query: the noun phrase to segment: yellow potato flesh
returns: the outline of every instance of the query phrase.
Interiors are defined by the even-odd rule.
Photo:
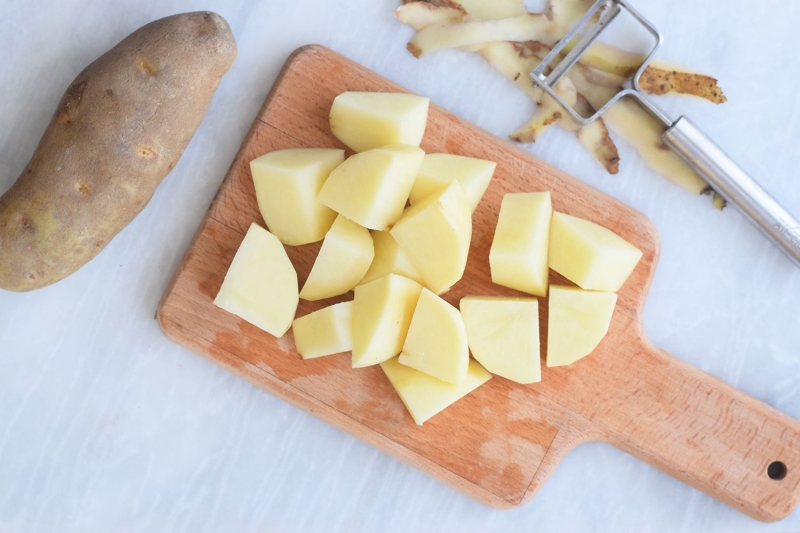
[[[616,292],[622,286],[636,266],[642,255],[640,250],[620,237],[610,230],[592,222],[562,213],[557,212],[553,214],[550,232],[549,267],[584,289],[591,290]]]
[[[333,305],[319,310],[294,320],[292,327],[297,350],[303,359],[308,359],[345,352],[352,350],[352,312],[353,302],[349,301]]]
[[[244,238],[229,268],[219,292],[214,301],[215,305],[280,338],[290,327],[298,305],[297,276],[282,244],[276,237],[256,224],[252,224]]]
[[[313,301],[344,294],[355,287],[367,271],[374,257],[373,242],[369,231],[343,216],[339,215],[334,222],[324,241],[308,277],[299,295],[303,299]]]
[[[427,197],[442,191],[455,180],[459,182],[470,203],[471,210],[474,211],[482,198],[490,182],[496,167],[495,162],[449,154],[426,154],[424,158],[408,198],[413,205]]]
[[[425,132],[429,102],[428,98],[410,94],[399,93],[345,92],[336,97],[330,110],[330,126],[334,135],[346,145],[358,153],[385,145],[404,144],[419,146]]]
[[[489,257],[492,281],[497,284],[539,296],[546,296],[549,280],[548,257],[548,249],[552,211],[550,192],[533,192],[531,193],[510,193],[503,196],[498,222]]]
[[[591,353],[598,345],[607,333],[618,296],[610,292],[587,291],[574,287],[559,286],[553,285],[550,291],[549,306],[547,350],[547,367],[553,367],[569,365]]]
[[[271,152],[250,162],[259,209],[271,233],[285,244],[300,245],[322,240],[336,217],[336,212],[317,201],[317,195],[331,172],[344,161],[344,150],[336,149],[288,149]]]
[[[405,342],[398,360],[402,364],[408,366],[449,383],[460,385],[466,377],[469,359],[469,352],[466,333],[462,318],[457,309],[427,289],[423,288],[413,315]]]
[[[359,368],[381,363],[399,354],[402,348],[422,287],[412,280],[394,274],[390,274],[364,285],[356,286],[353,304],[353,333],[352,368]]]
[[[400,275],[423,284],[424,280],[405,254],[399,247],[394,239],[388,231],[373,231],[372,235],[374,247],[374,258],[366,274],[359,284],[362,285],[391,273]]]
[[[437,295],[445,292],[462,277],[465,269],[472,233],[472,225],[470,204],[458,182],[454,180],[441,194],[431,196],[408,208],[392,229],[391,234],[425,281],[425,285]]]
[[[528,384],[541,381],[541,370],[538,307],[538,301],[534,298],[490,297],[467,296],[460,301],[461,314],[465,325],[470,349],[475,359],[490,372],[521,384]]]
[[[382,369],[416,423],[420,425],[455,402],[476,389],[490,379],[491,375],[476,362],[470,359],[466,377],[460,385],[451,384],[399,363],[396,357],[380,364]]]
[[[377,230],[386,230],[400,218],[424,156],[424,152],[416,146],[406,145],[393,145],[367,151],[353,156],[333,170],[319,193],[318,201],[366,228]]]

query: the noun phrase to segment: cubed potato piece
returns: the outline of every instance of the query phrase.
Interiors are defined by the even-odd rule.
[[[373,242],[369,231],[339,214],[325,238],[307,279],[299,295],[303,299],[313,301],[319,300],[343,294],[353,289],[363,277],[369,268],[374,256]]]
[[[490,372],[521,384],[528,384],[541,381],[541,365],[538,312],[538,302],[536,298],[514,297],[490,297],[468,296],[461,299],[460,308],[466,329],[469,346],[474,358]]]
[[[569,365],[591,353],[605,336],[608,330],[617,299],[616,293],[606,292],[588,291],[575,287],[553,285],[550,289],[547,349],[547,367],[553,367]]]
[[[472,222],[469,202],[458,181],[453,181],[443,192],[431,196],[409,207],[390,232],[425,281],[425,285],[436,294],[444,293],[463,276],[467,260],[472,234]]]
[[[457,309],[427,289],[423,288],[413,315],[405,342],[398,360],[400,363],[452,384],[460,385],[466,377],[469,358],[469,351],[464,323]]]
[[[361,152],[375,148],[395,144],[420,145],[425,131],[429,104],[429,99],[418,95],[398,93],[359,92],[345,92],[336,97],[330,110],[330,126],[334,135],[347,146],[357,152]]]
[[[332,172],[323,186],[318,197],[319,202],[363,226],[375,230],[386,230],[399,219],[402,214],[417,173],[424,157],[424,152],[417,147],[409,145],[393,145],[367,151],[350,157]]]
[[[381,363],[399,354],[402,348],[422,287],[414,281],[394,274],[390,274],[364,285],[356,286],[353,304],[353,333],[352,368],[359,368]]]
[[[352,350],[353,302],[349,301],[329,306],[294,320],[292,327],[297,350],[303,359],[308,359],[346,352]]]
[[[372,234],[375,255],[373,261],[364,277],[358,284],[362,285],[391,273],[403,276],[423,284],[424,280],[405,254],[399,247],[394,239],[388,231],[373,231]]]
[[[497,284],[542,297],[546,296],[549,281],[548,248],[552,210],[550,192],[532,192],[530,193],[509,193],[503,197],[496,229],[489,256],[492,281]]]
[[[453,385],[407,366],[399,363],[397,358],[393,358],[381,364],[382,369],[417,425],[421,425],[435,415],[476,389],[490,379],[491,375],[474,360],[470,360],[466,377],[460,385]]]
[[[426,154],[424,158],[409,196],[411,204],[418,202],[431,195],[443,191],[453,180],[458,180],[470,203],[471,209],[474,212],[485,192],[491,180],[496,167],[496,162],[456,155],[436,153],[438,154]]]
[[[291,325],[298,305],[298,285],[296,272],[281,242],[268,231],[253,223],[241,243],[227,272],[222,285],[214,301],[215,305],[237,316],[279,338],[283,336]]]
[[[250,166],[260,212],[270,231],[286,245],[302,245],[322,240],[336,218],[336,214],[333,210],[317,201],[317,195],[331,172],[344,161],[344,150],[336,149],[286,149],[268,153],[250,162]]]
[[[586,290],[610,291],[614,292],[618,291],[630,275],[642,256],[642,252],[610,230],[592,222],[577,217],[557,212],[552,217],[550,233],[549,258],[549,267]]]

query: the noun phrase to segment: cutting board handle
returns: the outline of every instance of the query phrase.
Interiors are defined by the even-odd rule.
[[[800,422],[674,357],[652,344],[641,331],[639,348],[627,362],[635,367],[635,373],[626,373],[628,383],[620,383],[615,396],[619,402],[626,402],[626,409],[613,416],[594,418],[593,423],[603,419],[604,430],[612,444],[721,501],[759,520],[774,521],[787,517],[800,502]],[[641,376],[640,380],[631,380],[630,375]]]

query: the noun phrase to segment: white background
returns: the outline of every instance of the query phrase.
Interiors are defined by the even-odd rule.
[[[527,120],[533,106],[477,56],[447,51],[416,61],[404,49],[413,32],[392,18],[397,0],[310,1],[190,0],[2,0],[0,10],[0,191],[9,187],[26,164],[64,90],[81,69],[143,23],[181,11],[212,9],[227,17],[239,43],[239,57],[222,84],[194,140],[146,210],[85,268],[57,285],[25,295],[0,291],[0,532],[221,531],[638,531],[800,531],[800,511],[778,524],[760,524],[607,445],[591,444],[575,449],[531,503],[514,511],[494,511],[475,503],[227,373],[164,339],[153,317],[159,299],[288,53],[307,42],[327,45],[502,137]],[[645,326],[656,344],[796,418],[800,418],[800,273],[732,209],[719,214],[705,197],[690,196],[649,171],[627,146],[621,145],[621,174],[608,176],[568,133],[552,130],[530,151],[644,212],[657,224],[662,238],[662,257],[646,309]],[[686,111],[793,212],[800,215],[798,63],[795,45],[800,4],[792,0],[638,0],[634,3],[667,35],[662,56],[718,76],[730,101],[721,107],[690,99],[659,98],[668,111]]]

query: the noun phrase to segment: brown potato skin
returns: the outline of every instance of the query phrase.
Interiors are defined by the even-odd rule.
[[[221,78],[232,65],[238,49],[226,19],[212,12],[193,12],[166,17],[141,27],[83,70],[69,86],[32,157],[19,178],[0,199],[0,288],[15,291],[27,291],[53,284],[76,271],[91,259],[146,206],[161,181],[173,169],[203,118]]]

